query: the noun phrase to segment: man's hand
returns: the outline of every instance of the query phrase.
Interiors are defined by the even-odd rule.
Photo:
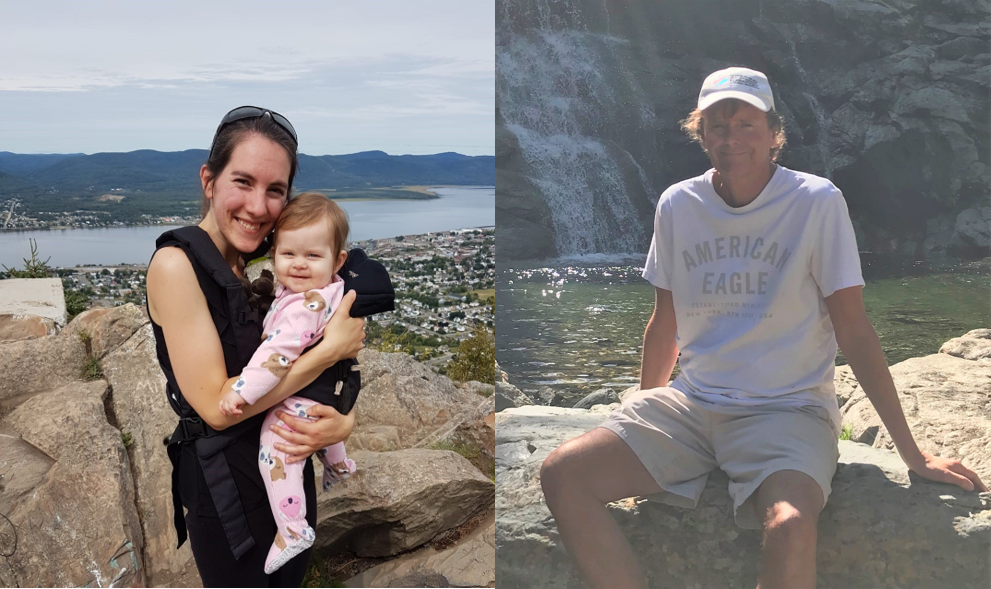
[[[944,458],[932,455],[926,452],[920,452],[924,460],[916,465],[908,465],[911,470],[924,478],[938,482],[954,484],[968,491],[972,491],[976,489],[981,492],[989,491],[977,474],[962,464],[959,460]]]

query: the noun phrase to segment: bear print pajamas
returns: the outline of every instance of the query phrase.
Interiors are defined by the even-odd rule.
[[[321,338],[327,323],[343,297],[343,281],[336,275],[334,282],[323,288],[296,294],[280,285],[272,305],[264,321],[263,341],[232,388],[248,403],[252,405],[276,386],[305,348]],[[276,410],[283,410],[299,418],[307,419],[306,409],[317,403],[308,399],[292,396],[270,409],[263,424],[260,442],[259,465],[278,530],[265,565],[265,572],[271,574],[290,559],[311,546],[315,537],[314,530],[307,524],[303,482],[303,461],[286,464],[286,454],[274,448],[274,444],[283,440],[269,428],[273,425],[287,427],[276,415]],[[348,476],[355,468],[354,462],[346,458],[343,441],[316,452],[324,467],[323,488],[327,489],[331,484]]]

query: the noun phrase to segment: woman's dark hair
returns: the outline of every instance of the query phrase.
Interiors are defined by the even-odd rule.
[[[291,165],[286,194],[287,201],[291,193],[293,180],[298,167],[297,144],[290,134],[268,116],[263,116],[234,121],[224,126],[217,134],[214,141],[213,148],[205,164],[211,176],[211,183],[215,180],[228,164],[234,150],[238,145],[252,134],[258,134],[271,140],[283,147],[289,156]],[[206,215],[210,207],[210,201],[203,192],[202,216]]]
[[[787,142],[783,116],[773,109],[766,112],[768,125],[778,143],[770,152],[770,161],[775,162]],[[704,111],[695,108],[684,120],[680,121],[681,128],[691,139],[701,145],[703,140]],[[743,102],[736,99],[721,100],[709,108],[721,109],[722,116],[728,118],[733,116]]]

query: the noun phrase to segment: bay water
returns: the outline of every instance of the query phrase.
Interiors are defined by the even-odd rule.
[[[337,202],[348,213],[351,229],[351,241],[357,241],[495,225],[494,209],[495,187],[433,187],[431,188],[441,198],[426,200],[342,200]],[[81,264],[124,264],[147,263],[152,255],[156,238],[173,226],[154,226],[0,232],[0,264],[13,268],[23,268],[23,260],[30,257],[29,239],[36,240],[40,259],[50,258],[49,265],[55,267],[71,267]]]

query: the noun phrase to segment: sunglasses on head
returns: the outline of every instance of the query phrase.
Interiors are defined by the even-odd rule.
[[[241,106],[230,111],[223,118],[215,133],[210,150],[211,157],[217,138],[224,127],[230,124],[240,120],[263,117],[268,116],[280,127],[288,133],[298,146],[298,141],[296,133],[292,125],[287,118],[276,112],[258,107],[252,106]]]

